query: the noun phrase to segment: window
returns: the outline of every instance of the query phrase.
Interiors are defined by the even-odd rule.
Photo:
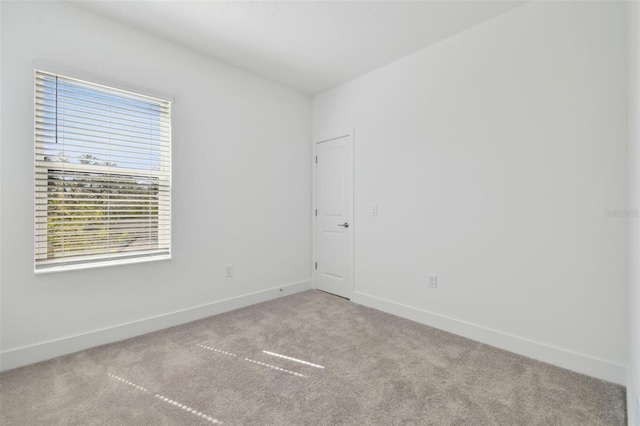
[[[170,206],[170,141],[171,137],[170,102],[111,88],[41,71],[35,71],[35,271],[75,268],[90,265],[162,258],[170,256],[171,229]]]

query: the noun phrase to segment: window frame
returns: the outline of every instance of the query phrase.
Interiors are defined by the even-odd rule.
[[[54,272],[106,267],[117,265],[166,260],[171,259],[172,239],[171,235],[172,197],[172,108],[173,98],[165,95],[153,94],[146,90],[92,76],[58,68],[34,63],[33,74],[33,132],[34,162],[34,273],[38,274]],[[166,106],[167,110],[168,139],[165,145],[161,144],[158,149],[159,165],[157,170],[122,167],[112,167],[101,165],[45,160],[44,155],[38,153],[39,145],[47,145],[37,139],[38,95],[36,91],[39,73],[48,74],[91,86],[102,87],[113,94],[119,92],[145,98]],[[158,241],[167,241],[166,247],[151,250],[111,253],[76,255],[49,258],[39,259],[39,253],[47,253],[48,242],[49,194],[48,189],[46,197],[38,196],[38,183],[42,184],[43,177],[37,174],[46,168],[44,178],[47,182],[55,171],[78,173],[108,174],[116,179],[138,178],[157,179],[159,188],[166,187],[166,191],[157,190],[158,201],[157,234]],[[42,217],[46,218],[44,224],[39,221]],[[163,155],[161,147],[167,148]]]

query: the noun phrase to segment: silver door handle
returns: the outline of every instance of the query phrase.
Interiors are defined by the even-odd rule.
[[[336,225],[339,226],[347,228],[349,227],[349,223],[347,222],[343,223],[345,224],[340,224]]]

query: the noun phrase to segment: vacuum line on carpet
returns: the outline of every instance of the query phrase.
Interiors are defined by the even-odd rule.
[[[263,350],[263,353],[273,356],[285,359],[299,363],[313,367],[323,369],[326,367],[319,365],[309,362],[280,354],[279,354],[272,352]]]
[[[279,367],[254,360],[248,358],[244,358],[244,360],[253,363],[273,369],[283,372],[284,372],[300,377],[306,377],[305,375]]]
[[[199,417],[207,421],[211,422],[215,424],[224,424],[217,419],[210,416],[205,413],[201,412],[186,405],[173,400],[160,394],[156,394],[155,397],[167,403]]]

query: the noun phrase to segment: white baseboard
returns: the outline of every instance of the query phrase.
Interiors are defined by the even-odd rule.
[[[167,328],[248,306],[311,289],[311,279],[244,295],[154,317],[64,338],[9,350],[0,353],[0,371],[7,370],[46,360],[101,345],[118,341]]]
[[[358,292],[354,292],[351,300],[356,303],[411,320],[502,349],[589,376],[626,386],[627,370],[626,366],[564,349],[481,326],[430,312]]]

